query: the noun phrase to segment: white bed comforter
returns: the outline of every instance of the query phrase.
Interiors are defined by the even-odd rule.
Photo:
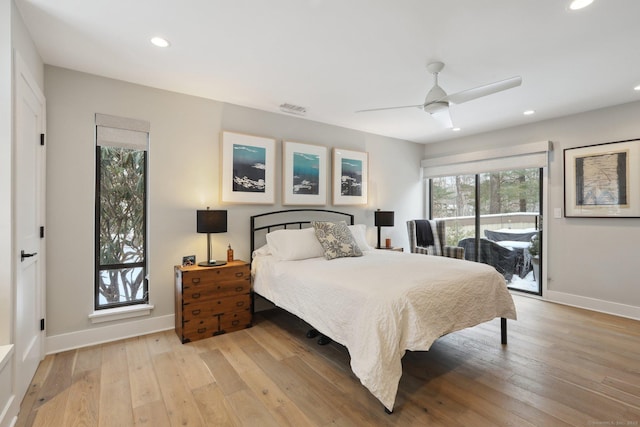
[[[252,264],[254,291],[281,307],[303,319],[322,333],[345,346],[350,353],[352,370],[362,383],[389,410],[393,409],[402,369],[401,360],[406,350],[428,350],[437,337],[500,317],[516,319],[515,307],[502,276],[492,267],[482,264],[443,257],[375,250],[366,252],[364,256],[355,258],[342,258],[329,261],[322,258],[292,261],[279,261],[268,255],[255,257]]]

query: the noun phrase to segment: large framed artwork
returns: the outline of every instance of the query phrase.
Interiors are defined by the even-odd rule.
[[[564,150],[565,217],[640,217],[640,139],[636,139],[567,149]]]
[[[257,204],[273,204],[275,200],[275,139],[232,132],[224,131],[222,133],[221,197],[222,202]]]
[[[335,148],[333,150],[333,205],[358,205],[367,204],[368,182],[368,153]]]
[[[322,146],[285,141],[283,141],[283,205],[325,205],[327,201],[327,188],[328,184],[327,171],[327,148]]]

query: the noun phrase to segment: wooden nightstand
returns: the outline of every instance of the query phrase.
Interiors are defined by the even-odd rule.
[[[389,247],[391,248],[384,247],[376,248],[376,249],[389,250],[400,252],[404,252],[403,247]]]
[[[219,267],[181,266],[174,266],[175,278],[175,330],[182,343],[193,341],[250,327],[252,327],[250,271],[249,264],[243,261],[236,260]]]

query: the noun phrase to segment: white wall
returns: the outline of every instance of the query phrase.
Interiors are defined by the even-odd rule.
[[[163,324],[172,327],[174,307],[173,266],[180,263],[183,255],[196,254],[199,260],[205,259],[207,236],[195,233],[195,210],[207,207],[229,209],[228,233],[214,236],[214,257],[223,257],[228,242],[234,247],[236,258],[249,260],[249,215],[280,208],[280,188],[276,194],[277,205],[219,205],[219,135],[222,129],[296,141],[369,152],[370,188],[370,204],[365,207],[351,207],[346,210],[355,214],[357,220],[370,226],[373,237],[373,210],[378,208],[396,210],[396,228],[385,230],[396,243],[407,245],[404,220],[422,215],[423,200],[419,166],[423,150],[421,145],[355,131],[279,114],[270,113],[150,88],[55,67],[47,66],[45,70],[45,92],[48,107],[47,118],[48,147],[47,156],[47,296],[47,351],[57,351],[62,346],[91,344],[91,340],[103,340],[113,331],[121,338],[130,332]],[[91,324],[87,317],[93,311],[94,177],[94,116],[96,112],[150,121],[149,212],[149,242],[150,302],[156,306],[149,319],[111,321],[109,326]],[[281,143],[277,142],[277,165],[281,164]],[[277,183],[280,179],[280,165],[277,170]]]
[[[11,285],[12,279],[11,275],[12,231],[11,227],[12,195],[12,90],[12,63],[11,26],[11,8],[12,2],[8,0],[0,0],[0,345],[10,344],[10,334],[12,322],[11,295]]]
[[[14,359],[11,332],[13,323],[13,299],[11,258],[12,248],[11,210],[12,194],[12,107],[11,16],[11,8],[12,2],[8,0],[0,0],[0,426],[7,426],[12,423],[17,413],[17,407],[14,402],[13,369],[13,363]]]
[[[613,219],[567,218],[556,219],[550,215],[546,218],[545,237],[548,245],[546,272],[548,279],[548,288],[543,295],[551,300],[640,319],[640,293],[638,289],[637,246],[640,239],[640,218]],[[503,147],[542,140],[552,140],[554,149],[550,156],[548,212],[552,214],[555,207],[564,209],[563,168],[563,149],[629,139],[640,138],[640,102],[637,102],[565,117],[439,143],[425,145],[425,158]]]

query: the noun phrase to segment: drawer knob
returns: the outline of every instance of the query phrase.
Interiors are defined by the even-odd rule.
[[[192,293],[192,298],[196,299],[200,298],[201,294],[200,296],[200,293],[194,293],[193,295]]]
[[[192,310],[192,314],[195,315],[199,315],[201,312],[201,310],[199,309],[195,310]]]
[[[234,276],[239,277],[241,277],[245,274],[242,272],[238,272],[234,274],[236,275]]]
[[[200,278],[198,277],[194,277],[196,278],[192,278],[192,283],[196,284],[200,283]]]
[[[236,301],[236,306],[238,307],[242,307],[244,305],[244,301],[238,301],[237,303]]]
[[[241,286],[239,286],[235,288],[236,292],[242,292],[244,288]]]
[[[206,332],[207,328],[198,328],[197,331],[198,333],[202,333]]]
[[[239,320],[236,320],[232,321],[232,326],[237,326],[240,322]]]

